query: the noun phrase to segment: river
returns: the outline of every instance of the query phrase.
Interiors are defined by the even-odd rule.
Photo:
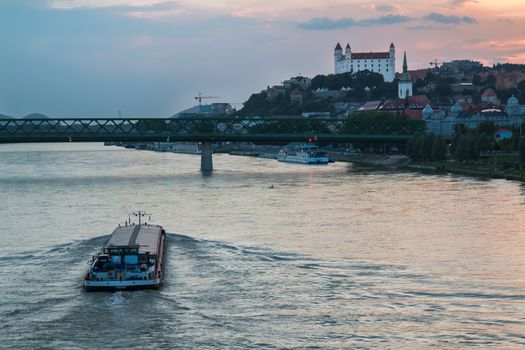
[[[343,163],[314,166],[281,163],[273,160],[214,154],[215,173],[207,177],[199,174],[200,156],[130,150],[92,143],[0,145],[0,340],[0,348],[96,349],[115,348],[144,349],[262,349],[437,348],[460,349],[474,345],[485,348],[516,349],[525,347],[525,186],[516,182],[379,170]],[[127,219],[128,212],[140,209],[152,213],[152,221],[161,224],[168,232],[168,264],[162,290],[108,293],[86,293],[80,288],[89,258],[98,251],[116,225]]]

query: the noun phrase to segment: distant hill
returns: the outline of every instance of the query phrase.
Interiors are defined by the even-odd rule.
[[[39,113],[31,113],[22,118],[23,119],[49,119],[49,117],[43,114]]]
[[[13,117],[2,114],[0,114],[0,119],[16,119]]]

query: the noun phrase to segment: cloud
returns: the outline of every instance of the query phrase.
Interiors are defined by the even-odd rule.
[[[468,3],[478,3],[478,1],[476,0],[451,0],[450,3],[453,7],[459,7],[464,5]]]
[[[187,12],[182,10],[176,9],[165,9],[167,10],[144,11],[133,11],[125,12],[123,15],[136,18],[154,20],[161,20],[170,18],[187,14]]]
[[[520,51],[524,51],[525,43],[525,39],[509,39],[505,40],[494,40],[476,41],[478,42],[473,41],[469,48],[474,49],[489,49],[495,51],[499,51],[512,52],[516,50]]]
[[[435,22],[443,24],[447,24],[458,25],[464,23],[470,24],[474,24],[478,22],[475,18],[469,16],[465,16],[445,15],[439,13],[433,12],[423,17],[424,20],[429,21]]]
[[[311,30],[334,30],[352,27],[364,27],[389,25],[408,22],[413,20],[413,18],[399,15],[388,15],[382,17],[358,20],[351,18],[333,19],[326,17],[314,17],[307,22],[299,23],[297,26],[302,29]]]
[[[141,7],[152,6],[162,4],[175,2],[172,0],[54,0],[49,3],[49,7],[59,9],[89,8],[98,8],[123,6],[126,7]]]
[[[384,12],[393,12],[397,11],[397,7],[393,5],[387,4],[377,4],[372,7],[377,11]]]
[[[450,27],[442,26],[424,25],[418,25],[416,26],[408,27],[407,30],[412,30],[416,31],[421,30],[447,30],[451,29]]]

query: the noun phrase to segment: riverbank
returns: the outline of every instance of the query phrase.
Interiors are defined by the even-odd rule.
[[[458,162],[454,160],[417,162],[412,160],[407,155],[387,155],[349,152],[345,151],[336,151],[333,150],[325,152],[331,161],[347,162],[369,166],[393,169],[402,169],[412,171],[441,174],[455,174],[473,177],[491,178],[512,180],[525,182],[525,170],[519,169],[519,161],[518,157],[501,157],[495,163],[493,159],[486,158],[474,161],[464,162]],[[231,144],[215,148],[213,153],[227,153],[231,155],[275,159],[278,151],[283,146],[269,145],[259,145],[240,143],[238,144]],[[197,152],[190,152],[194,154]]]
[[[476,177],[512,180],[525,182],[525,171],[517,167],[518,164],[515,159],[509,159],[500,161],[503,165],[500,167],[492,160],[485,159],[481,160],[468,162],[458,162],[454,160],[425,162],[420,162],[410,161],[402,168],[414,171],[455,174]]]
[[[358,153],[338,152],[334,151],[330,151],[326,153],[330,160],[335,161],[346,162],[350,162],[358,164],[397,169],[404,167],[410,160],[408,156],[402,155],[382,155],[376,154]]]

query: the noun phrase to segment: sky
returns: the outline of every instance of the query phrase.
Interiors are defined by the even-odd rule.
[[[122,117],[166,117],[195,104],[193,97],[199,94],[221,97],[206,102],[229,102],[238,108],[253,93],[297,75],[312,76],[333,73],[333,50],[337,42],[350,44],[353,52],[370,51],[387,51],[391,41],[396,45],[397,71],[401,70],[403,50],[407,51],[409,69],[427,68],[433,60],[471,59],[481,61],[488,65],[498,62],[525,63],[525,0],[395,0],[391,1],[333,0],[0,0],[0,113],[18,117],[37,112],[56,117],[117,117],[120,109]]]

